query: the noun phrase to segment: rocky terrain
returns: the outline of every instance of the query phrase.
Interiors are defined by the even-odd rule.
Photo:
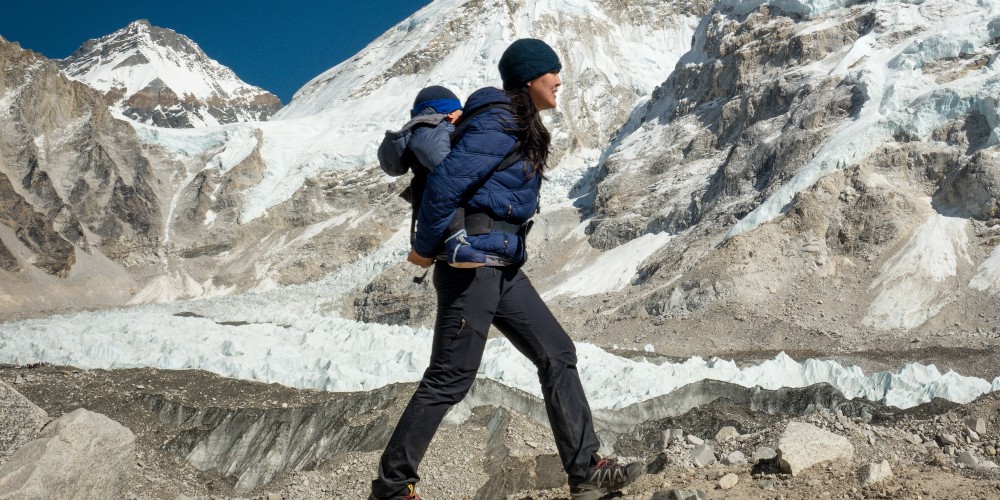
[[[364,498],[384,442],[413,385],[403,384],[365,393],[337,394],[227,379],[196,371],[124,370],[110,371],[48,366],[30,367],[3,366],[0,373],[5,429],[0,445],[0,494],[10,494],[16,484],[3,477],[29,438],[7,439],[10,428],[32,437],[41,423],[10,410],[32,406],[31,413],[57,421],[81,408],[106,415],[134,432],[134,449],[122,467],[105,477],[116,478],[114,497],[144,499],[209,498],[274,499]],[[665,417],[629,426],[619,415],[599,414],[605,446],[614,439],[622,459],[642,460],[647,473],[616,498],[993,498],[1000,493],[1000,470],[996,465],[1000,436],[1000,400],[995,393],[963,406],[938,400],[904,412],[864,401],[847,401],[834,390],[816,388],[760,394],[751,402],[733,398],[729,388],[715,387],[718,399]],[[420,473],[422,498],[533,499],[566,499],[569,495],[549,430],[530,413],[506,409],[513,397],[498,397],[481,379],[469,398],[474,401],[465,415],[451,414],[432,444]],[[680,393],[656,404],[661,408],[686,405]],[[11,404],[20,392],[30,403]]]
[[[898,384],[901,390],[930,372],[995,380],[1000,366],[1000,76],[1000,5],[972,0],[907,2],[720,1],[714,2],[477,0],[433,3],[382,36],[353,58],[312,80],[271,121],[182,130],[154,125],[185,125],[162,111],[179,105],[155,84],[137,97],[160,111],[117,119],[118,96],[66,78],[59,64],[0,39],[0,322],[0,423],[0,474],[0,498],[17,486],[3,477],[44,478],[44,451],[54,438],[108,417],[125,427],[106,439],[135,443],[124,467],[105,472],[116,498],[364,498],[378,455],[413,385],[391,384],[364,391],[331,389],[372,373],[343,367],[336,342],[364,338],[372,343],[352,359],[411,381],[426,347],[406,344],[431,326],[435,306],[429,278],[404,262],[408,210],[396,196],[406,179],[386,179],[374,165],[374,144],[406,111],[414,88],[442,82],[465,94],[495,80],[495,60],[512,37],[545,36],[565,58],[559,110],[547,117],[559,162],[546,183],[525,270],[573,338],[620,357],[657,363],[715,356],[753,367],[784,352],[796,360],[829,359],[868,374],[917,362],[934,367]],[[992,498],[1000,496],[1000,392],[989,392],[963,404],[937,399],[903,410],[878,401],[846,398],[830,384],[765,389],[705,379],[636,403],[594,412],[606,451],[643,462],[648,473],[619,498]],[[436,438],[421,471],[424,498],[568,499],[538,398],[484,375]],[[184,53],[185,39],[138,22],[124,33],[152,33]],[[946,392],[954,378],[928,379],[921,390]],[[474,61],[466,74],[455,75],[456,57]],[[192,367],[240,377],[224,379]],[[282,380],[283,386],[240,379]]]

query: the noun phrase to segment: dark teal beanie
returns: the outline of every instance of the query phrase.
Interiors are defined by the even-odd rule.
[[[558,56],[552,48],[542,40],[527,38],[517,40],[510,45],[501,56],[498,66],[505,90],[515,90],[523,87],[530,81],[547,73],[560,71],[562,67]]]

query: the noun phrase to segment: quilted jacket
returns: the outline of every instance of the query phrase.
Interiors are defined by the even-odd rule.
[[[493,167],[499,164],[517,141],[515,117],[508,109],[494,107],[471,118],[451,152],[430,173],[420,209],[413,248],[420,256],[433,257],[440,253],[449,223],[467,191],[483,179]],[[537,210],[541,175],[530,175],[522,159],[507,169],[493,173],[464,206],[485,212],[495,219],[521,225],[532,217]],[[469,236],[469,243],[478,250],[495,255],[515,264],[522,263],[527,257],[523,239],[518,235],[494,230],[488,234]],[[464,107],[464,113],[473,113],[476,109],[493,104],[511,104],[506,92],[496,88],[489,87],[478,90],[468,97]]]

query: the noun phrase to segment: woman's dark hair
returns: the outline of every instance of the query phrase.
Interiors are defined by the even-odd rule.
[[[512,102],[512,108],[515,116],[517,133],[522,145],[521,150],[525,168],[529,177],[539,174],[544,179],[544,173],[547,167],[547,161],[551,137],[531,99],[526,86],[520,89],[506,91]]]

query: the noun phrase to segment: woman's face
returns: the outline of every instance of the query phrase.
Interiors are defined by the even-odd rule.
[[[528,91],[530,97],[537,110],[541,111],[556,108],[557,105],[556,96],[557,91],[561,84],[561,78],[557,72],[549,72],[527,83]]]

